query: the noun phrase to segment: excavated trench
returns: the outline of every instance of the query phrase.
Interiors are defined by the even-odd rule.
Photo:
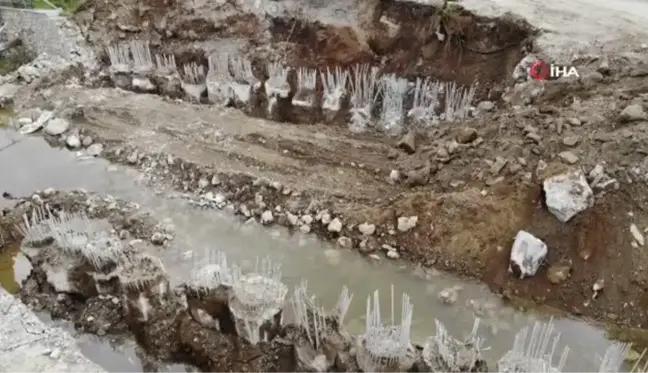
[[[212,212],[187,209],[180,200],[175,202],[153,196],[150,191],[132,183],[138,175],[120,171],[105,173],[107,165],[104,161],[76,162],[72,153],[50,149],[43,141],[35,138],[20,139],[15,145],[5,150],[0,161],[1,173],[14,175],[11,183],[3,183],[3,189],[16,196],[25,190],[78,187],[109,193],[143,203],[145,207],[155,208],[156,216],[169,216],[175,224],[175,238],[163,248],[147,246],[145,251],[160,257],[174,286],[188,280],[188,273],[198,267],[201,248],[219,249],[248,270],[257,256],[268,256],[283,264],[284,281],[289,285],[298,285],[302,278],[310,281],[310,287],[325,306],[333,306],[341,287],[347,285],[357,296],[347,312],[345,329],[351,336],[363,333],[364,297],[376,289],[388,292],[390,284],[414,296],[411,300],[416,310],[412,322],[412,340],[421,341],[434,333],[434,317],[446,324],[453,335],[460,337],[469,331],[476,314],[483,319],[479,335],[487,335],[487,345],[492,349],[483,353],[490,365],[509,349],[516,329],[529,323],[528,318],[504,306],[483,287],[448,278],[435,273],[417,270],[386,264],[375,265],[346,250],[331,249],[313,241],[302,241],[299,237],[287,238],[283,232],[272,238],[254,226],[246,225],[233,229],[227,219]],[[146,322],[130,319],[123,306],[124,299],[121,291],[97,295],[93,290],[80,297],[54,291],[45,281],[37,258],[32,258],[36,269],[22,285],[20,292],[24,301],[38,309],[49,311],[54,316],[72,320],[79,331],[111,338],[130,330],[146,352],[164,363],[194,363],[207,372],[237,369],[306,369],[295,365],[295,346],[304,346],[303,336],[290,327],[279,327],[281,335],[268,343],[252,346],[230,331],[223,334],[200,325],[201,318],[183,311],[183,306],[170,301],[169,307],[154,312],[173,313],[173,317],[151,317]],[[69,212],[84,211],[93,218],[107,218],[118,231],[127,230],[129,238],[140,238],[148,242],[157,226],[139,214],[133,214],[130,206],[111,198],[96,197],[85,193],[61,193],[43,192],[39,198]],[[601,332],[584,324],[567,320],[558,320],[557,327],[561,330],[571,330],[560,340],[571,347],[573,354],[582,349],[582,355],[597,351],[602,354],[607,344]],[[3,236],[7,238],[23,212],[31,210],[24,202],[19,208],[7,209],[3,221]],[[575,370],[596,369],[594,359],[573,359],[568,362],[568,367]],[[435,293],[457,290],[458,306],[447,306]],[[353,370],[353,365],[344,367],[342,356],[336,360],[327,355],[336,370]],[[97,342],[88,354],[90,358],[107,347]],[[111,371],[123,370],[99,358],[98,363],[104,362]],[[16,159],[39,165],[39,169],[27,167]],[[12,205],[16,201],[3,200],[3,207]],[[24,277],[25,271],[14,266],[20,277]],[[419,357],[420,364],[421,351],[416,349],[414,355]],[[32,162],[34,157],[48,162]],[[350,354],[353,350],[337,346]],[[188,259],[191,250],[196,259]],[[343,337],[342,342],[348,344],[350,340]],[[221,302],[219,309],[227,309]],[[166,342],[157,345],[151,341]]]
[[[355,133],[371,128],[394,135],[411,128],[424,129],[437,120],[455,121],[477,115],[473,105],[482,100],[497,100],[518,61],[533,48],[532,39],[536,32],[527,22],[512,17],[497,19],[477,16],[455,5],[448,5],[444,8],[404,1],[380,1],[371,12],[371,21],[357,26],[339,26],[293,17],[244,14],[238,15],[231,29],[205,27],[203,19],[194,19],[193,33],[206,41],[214,37],[222,45],[244,43],[238,52],[222,52],[228,48],[207,50],[194,44],[182,45],[183,33],[176,33],[153,44],[140,40],[111,44],[104,60],[108,63],[112,84],[124,89],[186,99],[197,102],[238,107],[250,116],[297,124],[324,123],[348,127]]]
[[[19,291],[23,301],[56,317],[71,320],[79,331],[104,336],[131,336],[146,353],[152,371],[157,362],[189,364],[205,371],[323,371],[376,370],[384,363],[400,371],[458,370],[463,371],[486,370],[511,347],[515,327],[529,324],[528,318],[503,306],[480,286],[438,276],[432,272],[395,266],[370,264],[354,255],[275,231],[274,240],[249,225],[235,228],[208,212],[198,212],[150,195],[120,176],[105,183],[104,171],[92,160],[87,167],[96,182],[88,182],[87,175],[68,179],[44,170],[46,185],[34,185],[30,176],[8,185],[15,195],[50,186],[62,188],[86,185],[89,190],[110,193],[157,208],[156,213],[177,218],[175,239],[167,241],[164,248],[148,245],[143,249],[125,240],[127,263],[151,264],[150,271],[140,272],[111,261],[98,267],[87,255],[67,272],[72,287],[62,291],[49,278],[47,271],[55,245],[29,251],[39,243],[22,240],[33,269]],[[260,24],[256,16],[237,17],[231,28],[213,27],[208,23],[193,22],[184,25],[185,34],[208,34],[226,38],[247,38],[251,46],[246,53],[216,54],[194,47],[180,47],[177,40],[162,40],[162,45],[143,42],[114,44],[106,63],[110,65],[110,83],[129,90],[240,108],[250,116],[300,124],[320,122],[349,127],[352,131],[372,128],[393,134],[412,128],[422,128],[437,120],[458,120],[474,114],[472,104],[484,99],[497,100],[516,63],[530,48],[534,30],[521,20],[480,18],[459,8],[443,10],[413,2],[379,2],[371,24],[361,35],[351,26],[336,26],[286,17],[268,17],[271,40],[278,52],[270,56],[256,51],[258,32],[249,31]],[[462,337],[470,328],[474,314],[485,318],[491,334],[482,357],[468,359],[453,367],[434,344],[414,346],[393,360],[384,355],[365,359],[372,349],[352,336],[362,334],[364,304],[356,300],[348,312],[346,328],[340,328],[340,314],[321,315],[321,329],[315,328],[312,308],[304,314],[309,333],[294,324],[284,324],[282,307],[278,306],[259,328],[263,342],[250,344],[250,329],[234,323],[235,285],[204,287],[188,281],[188,273],[198,268],[192,252],[205,246],[224,251],[250,275],[250,262],[260,255],[284,263],[284,282],[295,286],[305,277],[326,306],[334,305],[338,289],[348,284],[352,292],[360,290],[361,301],[376,288],[386,291],[391,283],[415,296],[412,340],[421,342],[434,332],[434,317],[446,323],[454,336]],[[96,219],[107,218],[118,233],[148,242],[155,228],[133,218],[131,210],[108,207],[127,205],[115,200],[81,193],[40,193],[38,197],[68,212],[84,212]],[[560,320],[558,330],[571,330],[560,339],[582,355],[602,354],[608,344],[600,331],[575,321]],[[2,234],[5,238],[20,215],[32,209],[25,203],[6,212]],[[435,292],[461,291],[459,307],[445,306]],[[597,370],[595,359],[570,359],[568,370]],[[325,331],[319,342],[312,343],[314,329]],[[144,254],[152,254],[162,260],[163,268]],[[23,164],[17,161],[8,171],[13,175]],[[125,370],[108,364],[107,370]]]

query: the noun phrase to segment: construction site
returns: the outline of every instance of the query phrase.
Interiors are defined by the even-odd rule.
[[[644,352],[648,344],[648,254],[645,247],[648,221],[648,4],[639,0],[550,2],[500,0],[416,1],[179,0],[55,1],[0,1],[0,222],[0,302],[5,310],[0,371],[184,371],[451,372],[646,371]]]

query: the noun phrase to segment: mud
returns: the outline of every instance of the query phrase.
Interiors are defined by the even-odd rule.
[[[139,92],[146,92],[203,103],[221,103],[221,99],[208,92],[210,73],[219,73],[207,62],[210,55],[225,54],[239,57],[252,62],[256,82],[250,82],[250,100],[234,100],[228,104],[241,108],[250,115],[289,123],[310,124],[317,122],[345,125],[349,115],[348,108],[329,114],[323,112],[323,73],[338,68],[350,72],[363,66],[375,66],[378,70],[377,78],[391,74],[414,82],[417,78],[456,83],[461,87],[475,86],[477,100],[497,96],[521,57],[533,50],[531,38],[536,31],[525,21],[511,17],[493,19],[476,15],[454,5],[443,8],[402,1],[374,2],[367,10],[371,22],[360,19],[358,25],[341,26],[310,20],[305,14],[257,16],[255,9],[246,7],[243,3],[227,2],[212,10],[198,11],[193,3],[189,12],[180,2],[171,10],[157,3],[153,6],[143,1],[136,6],[129,4],[132,14],[96,3],[76,14],[76,18],[95,47],[103,49],[136,38],[148,44],[147,53],[174,59],[180,73],[170,74],[159,66],[148,72],[136,67],[134,71],[110,72],[112,84],[118,87]],[[279,98],[274,110],[267,108],[273,92],[267,92],[268,65],[278,61],[288,68],[289,92]],[[300,69],[313,69],[315,78],[313,103],[305,107],[294,102],[299,93],[297,75]],[[202,70],[198,82],[182,73],[191,63]],[[215,37],[234,48],[207,42]],[[342,85],[350,93],[352,83],[351,78]],[[119,36],[109,37],[117,28]],[[161,31],[159,24],[163,24],[164,35],[158,35]],[[101,18],[98,14],[110,14],[109,18]],[[405,106],[405,112],[413,108]]]
[[[21,286],[20,297],[31,308],[48,311],[53,317],[71,320],[78,330],[100,336],[114,335],[133,337],[149,356],[166,363],[182,363],[192,365],[203,371],[311,371],[315,369],[329,371],[359,371],[355,352],[363,349],[356,339],[344,333],[337,317],[331,316],[326,319],[327,331],[318,341],[323,344],[310,345],[311,338],[300,326],[282,323],[281,311],[260,327],[262,340],[258,342],[248,335],[242,334],[240,326],[234,324],[231,288],[226,284],[211,290],[197,287],[191,281],[171,290],[162,267],[146,269],[144,263],[152,258],[132,240],[124,251],[126,261],[104,262],[99,267],[89,254],[84,254],[74,267],[61,267],[68,277],[69,287],[61,290],[59,281],[50,272],[66,255],[66,248],[58,246],[59,238],[35,241],[34,236],[28,235],[22,242],[22,250],[33,266],[33,270]],[[107,219],[112,216],[114,234],[129,225],[133,237],[147,237],[144,226],[150,225],[145,219],[134,222],[125,204],[118,202],[120,213],[109,213],[107,206],[87,206],[88,194],[75,192],[69,193],[34,193],[32,200],[40,199],[50,215],[41,215],[40,219],[50,219],[57,214],[55,205],[75,211],[96,212],[95,219]],[[416,346],[400,368],[410,371],[430,371],[430,360],[440,365],[436,369],[444,369],[443,360],[422,358],[423,347]],[[3,214],[1,219],[3,229],[10,227],[22,217],[32,212],[31,202],[25,201]],[[468,362],[462,371],[487,371],[485,362],[477,356],[476,360]],[[151,275],[161,269],[161,277]],[[83,273],[84,281],[76,281]],[[94,292],[87,289],[89,284],[93,287]],[[33,220],[33,228],[38,220]]]

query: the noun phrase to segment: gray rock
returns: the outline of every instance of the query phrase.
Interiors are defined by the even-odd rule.
[[[376,227],[374,224],[370,224],[366,222],[359,225],[358,226],[358,231],[362,234],[366,236],[369,236],[374,234],[376,229]]]
[[[76,149],[80,147],[81,145],[81,141],[78,135],[76,134],[71,134],[66,138],[65,142],[68,147],[72,149]]]
[[[416,151],[416,145],[415,132],[411,131],[409,132],[403,136],[397,145],[397,147],[405,151],[406,153],[410,154],[414,154]]]
[[[329,232],[341,232],[343,225],[340,219],[336,217],[329,223],[327,228]]]
[[[495,106],[495,104],[491,101],[482,101],[477,105],[477,109],[482,112],[489,112],[493,110]]]
[[[397,221],[397,229],[401,232],[406,232],[412,229],[417,225],[418,221],[418,216],[413,216],[409,217],[399,217]]]
[[[66,120],[62,118],[52,118],[47,124],[44,129],[45,133],[53,136],[57,136],[62,134],[68,130],[70,123]]]
[[[619,119],[624,122],[630,122],[648,120],[648,116],[641,105],[637,104],[631,104],[626,107],[620,114]]]
[[[99,156],[103,152],[104,148],[103,144],[100,144],[96,143],[98,144],[93,144],[88,147],[86,151],[87,155],[92,156]]]
[[[579,161],[579,157],[569,151],[565,151],[558,154],[559,157],[566,163],[572,165],[578,162]]]
[[[87,147],[86,148],[93,144],[93,138],[89,136],[84,136],[82,142],[83,147]]]
[[[139,91],[150,92],[155,90],[156,86],[147,78],[137,77],[133,77],[132,81],[132,85],[134,89]]]
[[[261,216],[261,223],[265,225],[272,224],[270,223],[274,222],[274,216],[272,212],[273,211],[267,210],[263,212]]]
[[[19,132],[22,134],[30,134],[35,132],[39,130],[52,118],[53,114],[51,111],[44,111],[35,122],[29,124],[22,127]]]
[[[570,220],[577,214],[591,207],[594,202],[594,196],[592,191],[583,172],[579,169],[545,179],[543,186],[546,198],[546,204],[550,213],[551,213],[559,220],[564,223]]]
[[[562,142],[563,142],[564,145],[572,147],[576,145],[580,142],[580,138],[581,137],[573,135],[575,136],[568,136],[564,137]]]
[[[547,245],[542,241],[526,231],[519,231],[516,236],[510,255],[509,270],[511,272],[519,272],[520,279],[530,276],[534,276],[544,260],[548,252]]]

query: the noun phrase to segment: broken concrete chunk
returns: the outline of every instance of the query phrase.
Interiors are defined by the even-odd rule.
[[[534,276],[547,255],[548,251],[547,245],[542,241],[526,231],[519,231],[515,238],[515,240],[510,255],[509,272],[519,273],[519,278],[522,279],[529,276]]]
[[[70,123],[66,120],[62,118],[52,118],[47,124],[44,129],[46,133],[53,136],[57,136],[62,134],[68,130]]]
[[[564,223],[570,220],[577,214],[591,207],[594,202],[594,197],[593,192],[589,185],[583,172],[579,169],[558,175],[545,179],[543,186],[545,194],[545,201],[549,211],[559,220]]]

